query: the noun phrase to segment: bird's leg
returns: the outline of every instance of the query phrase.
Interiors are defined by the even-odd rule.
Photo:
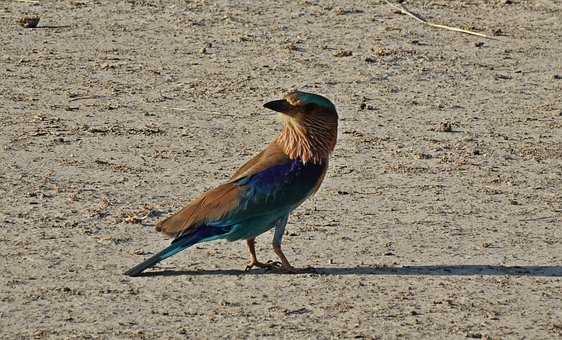
[[[274,251],[281,261],[281,265],[279,269],[283,271],[292,272],[297,272],[298,270],[289,263],[281,248],[281,245],[273,244],[273,249]]]
[[[293,267],[288,261],[281,248],[281,244],[277,244],[273,243],[273,249],[276,254],[280,259],[281,260],[281,264],[280,266],[275,268],[275,270],[280,272],[287,273],[314,273],[316,272],[314,268],[313,267],[299,268]]]
[[[251,257],[251,262],[246,266],[245,270],[249,270],[253,268],[253,267],[264,268],[274,268],[280,265],[278,264],[280,263],[270,261],[266,263],[259,262],[256,255],[255,248],[255,238],[252,238],[247,240],[247,244]]]
[[[294,273],[298,273],[303,272],[308,270],[306,269],[299,269],[292,266],[288,261],[281,248],[282,239],[284,235],[285,229],[288,219],[288,214],[275,223],[275,229],[273,241],[272,243],[274,251],[279,258],[281,262],[280,267],[275,269],[283,272]]]

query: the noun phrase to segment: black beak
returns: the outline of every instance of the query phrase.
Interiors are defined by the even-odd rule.
[[[265,103],[263,106],[274,111],[283,113],[288,114],[292,111],[293,107],[286,100],[282,99],[283,100],[277,100]]]

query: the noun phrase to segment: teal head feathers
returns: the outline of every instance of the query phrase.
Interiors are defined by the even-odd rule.
[[[322,163],[327,161],[336,144],[337,136],[338,115],[335,107],[333,103],[325,97],[315,94],[298,91],[292,91],[286,95],[283,99],[270,102],[263,105],[265,107],[283,114],[284,129],[276,140],[286,154],[292,159],[300,159],[304,162]]]

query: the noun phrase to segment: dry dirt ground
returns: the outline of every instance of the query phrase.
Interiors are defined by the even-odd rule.
[[[492,40],[426,27],[380,1],[113,1],[86,0],[4,1],[0,5],[0,273],[0,338],[5,339],[51,338],[148,339],[202,338],[559,339],[562,335],[562,6],[558,0],[510,1],[406,1],[407,8],[433,21],[463,27],[496,37]],[[203,191],[226,180],[232,171],[266,145],[280,129],[278,117],[260,106],[294,88],[320,93],[335,101],[341,117],[339,140],[327,178],[320,192],[292,215],[284,245],[294,266],[316,266],[317,274],[283,275],[257,270],[242,272],[248,257],[243,242],[199,245],[163,263],[153,275],[132,279],[121,273],[169,243],[153,229],[154,223]],[[258,239],[258,254],[263,260],[274,259],[269,232]],[[18,17],[39,14],[39,29],[19,28]]]

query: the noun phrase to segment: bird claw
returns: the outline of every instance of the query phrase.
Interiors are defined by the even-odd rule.
[[[252,262],[246,266],[245,271],[249,271],[255,267],[260,268],[264,268],[268,270],[273,270],[277,269],[281,267],[281,263],[276,261],[275,261],[270,260],[265,263],[257,261]]]
[[[277,261],[268,260],[267,264],[267,268],[273,269],[278,268],[282,266],[281,262]]]
[[[257,261],[252,262],[245,267],[245,271],[249,271],[255,267],[259,268],[263,268],[269,271],[270,270],[276,273],[283,274],[298,274],[313,273],[317,273],[316,269],[312,267],[298,268],[294,267],[289,264],[282,264],[282,262],[269,260],[265,263]]]

